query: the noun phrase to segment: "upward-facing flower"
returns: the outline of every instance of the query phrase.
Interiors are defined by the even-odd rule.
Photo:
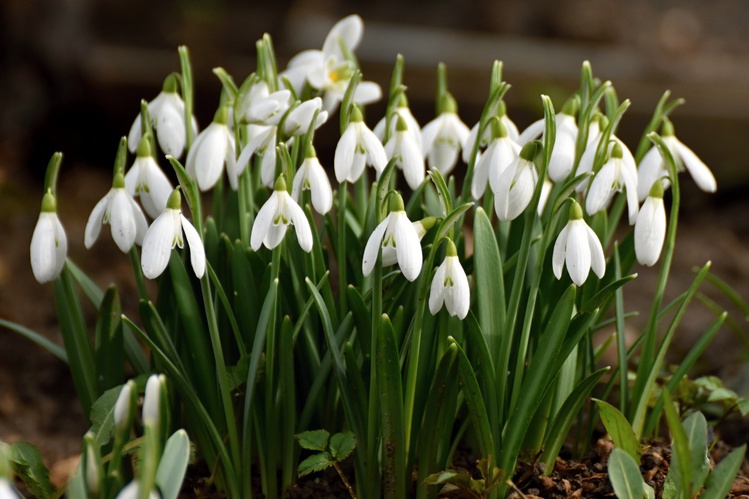
[[[667,222],[663,199],[664,189],[662,180],[657,180],[653,185],[639,212],[634,230],[635,252],[638,262],[646,266],[652,266],[658,261],[665,239]]]
[[[524,146],[517,157],[501,172],[497,178],[496,184],[492,186],[495,197],[495,210],[499,219],[504,221],[516,219],[526,208],[531,201],[538,177],[533,161],[537,150],[537,143],[534,141]]]
[[[599,211],[608,207],[614,192],[620,192],[625,188],[627,199],[630,224],[634,224],[637,218],[638,209],[637,188],[637,175],[636,166],[631,155],[625,156],[623,152],[623,148],[620,143],[614,141],[609,159],[601,168],[594,178],[586,197],[586,209],[589,215],[593,215]]]
[[[241,100],[242,114],[243,121],[249,124],[264,125],[277,125],[288,108],[290,103],[291,93],[289,89],[284,89],[271,93],[269,91],[268,85],[265,81],[259,80],[250,89],[245,98]]]
[[[142,138],[137,150],[137,156],[132,166],[124,178],[126,191],[133,197],[139,196],[144,209],[149,216],[154,219],[162,213],[166,206],[167,201],[172,191],[172,185],[151,154],[150,141],[146,138]]]
[[[234,135],[227,126],[229,113],[228,107],[221,107],[217,111],[211,124],[199,134],[188,153],[186,171],[191,178],[196,180],[201,191],[206,191],[214,187],[221,175],[225,163],[227,176],[232,189],[237,191],[238,185],[238,177],[236,168],[235,143]]]
[[[384,147],[378,138],[365,124],[359,107],[354,105],[352,109],[350,122],[338,142],[335,153],[334,163],[336,178],[340,184],[346,181],[353,183],[359,179],[364,170],[366,164],[372,165],[379,176],[387,164],[387,158]]]
[[[497,107],[496,115],[505,129],[509,137],[513,142],[518,143],[519,135],[517,127],[506,113],[506,106],[504,101],[500,101]],[[478,121],[470,131],[462,148],[462,159],[467,164],[469,163],[478,132],[480,123]],[[489,144],[493,137],[491,127],[486,126],[480,142],[479,144],[481,150]]]
[[[662,137],[669,149],[676,163],[677,172],[688,171],[700,189],[711,193],[717,191],[717,184],[715,178],[710,170],[700,158],[674,135],[674,128],[670,120],[664,118],[662,130]],[[659,150],[654,146],[646,154],[640,163],[638,172],[639,176],[638,191],[640,201],[646,198],[654,182],[658,179],[664,179],[664,187],[668,188],[670,184],[664,160],[661,156]]]
[[[67,240],[65,231],[56,213],[56,201],[54,196],[49,190],[43,197],[40,215],[31,239],[30,256],[32,270],[36,280],[40,283],[50,282],[59,276],[65,264],[67,253]]]
[[[84,243],[86,248],[90,249],[98,238],[102,224],[110,224],[113,238],[118,247],[123,253],[127,253],[135,243],[142,244],[148,225],[145,217],[139,206],[125,188],[124,176],[118,172],[114,177],[111,189],[97,204],[92,211],[86,226]]]
[[[548,169],[548,174],[552,181],[559,182],[565,179],[571,172],[574,164],[575,154],[575,148],[578,129],[575,118],[579,105],[578,99],[575,95],[567,101],[560,112],[555,116],[556,128],[556,133]],[[532,124],[520,135],[519,144],[523,145],[536,138],[543,132],[545,124],[543,119]]]
[[[299,202],[302,191],[309,190],[311,195],[312,205],[317,212],[322,215],[326,214],[332,207],[332,190],[330,182],[324,169],[321,165],[317,157],[313,146],[310,145],[307,150],[307,155],[296,173],[293,184],[292,195],[295,201]]]
[[[253,155],[261,156],[261,180],[262,184],[269,188],[273,186],[276,172],[276,150],[277,126],[249,125],[247,128],[248,141],[236,162],[237,176],[241,176]]]
[[[303,210],[287,192],[285,179],[281,176],[276,181],[273,193],[259,211],[254,223],[251,234],[251,246],[254,251],[258,251],[263,244],[269,249],[275,248],[283,239],[289,225],[294,226],[300,247],[307,252],[311,251],[313,243],[311,228]]]
[[[597,236],[589,226],[585,223],[580,205],[573,200],[567,225],[561,230],[554,247],[552,257],[552,268],[556,278],[561,280],[562,270],[565,265],[572,280],[577,286],[583,285],[587,278],[591,268],[599,278],[603,278],[605,271],[605,258],[601,244]]]
[[[407,183],[412,190],[417,189],[425,177],[425,168],[423,156],[418,144],[410,133],[405,119],[399,115],[395,132],[385,145],[385,151],[388,158],[391,159],[395,158],[396,166],[402,170]]]
[[[431,169],[436,169],[445,175],[451,172],[457,162],[460,150],[469,133],[469,129],[460,119],[457,113],[457,104],[451,94],[446,93],[442,98],[440,103],[441,111],[440,115],[425,126],[422,130],[422,152],[427,159]]]
[[[160,147],[163,152],[178,158],[183,154],[186,143],[185,107],[184,102],[177,92],[177,78],[173,75],[169,75],[164,82],[162,92],[148,104],[148,109],[154,131]],[[139,113],[132,125],[128,137],[128,142],[131,153],[135,152],[142,136],[141,117]],[[197,134],[197,123],[193,115],[191,122],[193,134]]]
[[[181,214],[181,196],[177,187],[170,196],[166,208],[160,216],[150,226],[143,240],[141,263],[143,274],[150,279],[155,279],[164,271],[169,262],[172,250],[176,245],[180,248],[184,247],[183,231],[189,245],[191,264],[197,278],[202,278],[205,271],[206,262],[205,251],[201,237],[191,223]]]
[[[318,128],[327,121],[328,111],[322,110],[322,100],[318,97],[305,101],[300,104],[295,108],[288,112],[284,122],[284,132],[286,136],[296,136],[305,134],[312,124],[316,112],[319,112],[314,123],[314,129]]]
[[[375,266],[381,247],[384,253],[386,248],[391,248],[395,250],[397,261],[404,276],[410,281],[414,281],[419,275],[422,265],[422,251],[417,230],[409,220],[400,194],[396,193],[390,199],[390,213],[375,229],[371,235],[364,250],[362,269],[364,276],[370,275]]]
[[[460,263],[455,245],[452,240],[448,239],[445,258],[442,264],[438,267],[431,284],[429,303],[430,312],[435,316],[444,305],[451,316],[456,316],[461,320],[465,318],[469,310],[470,304],[470,292],[468,280],[465,272]]]
[[[475,164],[472,182],[472,194],[475,199],[479,199],[484,193],[487,183],[489,183],[493,186],[497,186],[500,175],[504,170],[518,155],[520,151],[520,147],[510,138],[506,128],[499,119],[493,118],[489,123],[488,129],[490,129],[492,138],[484,154],[483,153]]]

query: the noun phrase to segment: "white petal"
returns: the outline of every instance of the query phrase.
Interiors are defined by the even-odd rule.
[[[639,263],[646,266],[652,266],[658,261],[665,239],[667,222],[664,204],[662,198],[655,198],[647,197],[640,210],[634,230],[635,246],[636,257]]]
[[[185,167],[187,175],[194,180],[197,180],[197,166],[196,162],[198,150],[202,147],[202,144],[206,136],[206,129],[203,133],[199,134],[195,139],[191,147],[188,152]]]
[[[589,143],[582,155],[575,175],[577,176],[583,173],[592,171],[594,164],[596,152],[600,137],[599,135],[594,141]],[[585,193],[590,182],[590,178],[586,178],[576,186],[576,191],[579,193]]]
[[[575,220],[568,223],[569,228],[565,252],[567,270],[573,282],[578,286],[583,285],[587,278],[591,267],[591,249],[585,223],[581,220]]]
[[[271,224],[269,228],[263,243],[268,249],[272,250],[280,244],[284,237],[286,233],[288,228],[288,224],[282,222],[277,224]]]
[[[325,171],[317,160],[309,168],[309,176],[312,204],[315,210],[322,215],[326,214],[332,207],[332,187]]]
[[[135,216],[133,210],[134,202],[132,206],[125,189],[113,189],[116,191],[112,197],[110,207],[110,223],[112,236],[119,249],[126,254],[132,247],[135,241],[137,230]]]
[[[181,227],[184,232],[190,251],[191,264],[195,274],[199,279],[202,278],[205,272],[206,262],[205,248],[199,234],[190,221],[180,214],[181,223]]]
[[[150,279],[154,279],[162,273],[168,264],[175,239],[175,224],[179,216],[176,210],[167,209],[151,224],[143,240],[143,244],[141,258],[141,264],[144,276]]]
[[[296,202],[291,199],[288,199],[288,207],[291,218],[291,222],[294,226],[298,243],[303,250],[308,253],[312,250],[313,242],[313,238],[309,222],[303,210]]]
[[[432,315],[436,315],[442,307],[444,302],[444,293],[445,289],[444,282],[446,262],[444,261],[438,268],[431,283],[429,299],[429,309]]]
[[[67,249],[67,240],[65,232],[55,213],[41,212],[33,234],[30,249],[31,266],[36,280],[40,283],[50,282],[58,277],[64,265]]]
[[[323,45],[322,52],[326,55],[332,55],[342,60],[343,56],[341,49],[341,44],[344,44],[349,51],[354,51],[359,44],[363,33],[364,28],[362,19],[357,15],[351,15],[342,19],[335,24],[328,34]]]
[[[533,123],[529,126],[522,132],[518,138],[517,142],[521,147],[532,141],[539,137],[545,128],[545,123],[544,118]]]
[[[603,209],[607,208],[613,195],[612,185],[616,182],[616,170],[612,161],[609,161],[601,168],[594,178],[586,197],[586,210],[589,215],[592,215]]]
[[[7,479],[3,477],[0,477],[0,498],[5,499],[20,499],[21,497],[15,489]]]
[[[514,142],[519,143],[519,132],[517,127],[515,123],[505,114],[500,118],[502,123],[505,127],[508,133],[509,138]]]
[[[437,139],[430,150],[429,161],[430,168],[439,170],[445,176],[452,171],[457,162],[459,151],[457,143],[454,144],[443,140]]]
[[[630,169],[622,163],[620,174],[623,178],[624,187],[625,185],[628,207],[628,214],[629,224],[632,225],[636,222],[639,206],[637,192],[637,184],[636,171]]]
[[[146,212],[154,219],[162,213],[166,207],[167,201],[173,190],[171,183],[164,172],[158,166],[154,161],[152,166],[146,170],[146,180],[145,182],[148,187],[148,192],[140,192],[140,198]]]
[[[563,267],[564,268],[567,240],[569,229],[569,222],[561,231],[558,236],[555,243],[552,256],[552,269],[554,274],[557,279],[561,279]]]
[[[663,160],[658,149],[654,146],[647,152],[639,164],[638,172],[638,197],[641,202],[648,196],[649,192],[656,180],[667,176]],[[668,186],[664,181],[664,188]]]
[[[376,263],[384,235],[390,221],[392,214],[390,214],[376,227],[370,236],[365,247],[362,264],[362,271],[364,276],[370,275]]]
[[[264,185],[269,188],[272,188],[275,181],[276,166],[276,152],[275,145],[274,145],[267,148],[262,156],[261,165],[261,180]]]
[[[474,145],[478,131],[479,123],[477,123],[470,131],[462,145],[462,159],[464,163],[469,164],[471,157]]]
[[[276,217],[278,208],[278,195],[277,191],[274,191],[266,202],[261,208],[256,217],[252,228],[251,237],[251,246],[254,251],[258,251],[266,237],[274,219]]]
[[[526,209],[532,198],[535,187],[535,182],[533,166],[527,165],[521,167],[515,180],[509,191],[508,200],[508,204],[507,219],[512,220],[516,218]]]
[[[498,184],[499,175],[519,156],[519,149],[516,143],[513,142],[508,138],[497,140],[493,156],[490,160],[487,173],[489,184],[493,186]]]
[[[351,171],[356,147],[356,133],[353,122],[346,129],[339,140],[335,151],[334,164],[334,168],[337,181],[341,183],[347,180]]]
[[[367,152],[367,157],[369,162],[379,174],[383,171],[388,161],[386,155],[384,147],[375,134],[364,125],[363,125],[360,130],[364,147]]]
[[[141,116],[140,112],[136,117],[133,123],[129,132],[127,141],[128,145],[128,148],[131,153],[135,153],[139,144],[142,134]]]
[[[449,267],[453,286],[445,288],[445,305],[450,315],[456,316],[462,320],[466,317],[470,306],[470,290],[466,274],[460,263],[458,257],[446,257],[451,259],[452,263]]]
[[[384,142],[385,130],[385,117],[384,117],[378,121],[373,130],[373,132],[380,142]]]
[[[395,213],[394,228],[394,236],[396,244],[396,251],[398,259],[398,263],[403,274],[409,281],[414,281],[418,276],[421,270],[422,264],[422,251],[419,238],[416,231],[404,212]]]
[[[158,116],[153,117],[158,141],[160,148],[165,154],[169,154],[177,158],[183,154],[186,143],[186,135],[184,113],[184,108],[173,101],[173,99],[180,99],[176,94],[170,94],[174,96],[162,106],[161,111]]]
[[[297,171],[294,177],[292,188],[292,192],[291,197],[296,201],[300,200],[301,195],[305,181],[308,181],[308,163],[305,161],[300,167]]]
[[[433,145],[444,123],[444,113],[425,125],[421,131],[421,146],[422,154],[426,155]]]
[[[717,191],[717,184],[715,178],[710,170],[694,152],[676,138],[675,143],[675,147],[682,160],[684,165],[700,189],[711,193]]]
[[[605,273],[605,258],[600,240],[593,230],[588,225],[583,222],[587,234],[590,251],[591,261],[591,267],[594,272],[599,278],[603,278]]]
[[[238,174],[236,165],[235,146],[235,141],[232,133],[227,133],[226,140],[225,159],[226,171],[230,186],[235,192],[238,188]]]
[[[568,133],[557,133],[552,151],[548,169],[548,174],[552,181],[556,182],[560,182],[567,178],[571,171],[573,166],[575,155],[575,136]]]
[[[495,152],[496,145],[492,144],[476,163],[474,169],[471,190],[474,199],[479,199],[485,191],[489,178],[489,164]]]
[[[200,145],[194,147],[195,151],[195,174],[201,191],[206,191],[212,188],[218,181],[221,175],[225,160],[227,143],[226,134],[227,136],[226,126],[216,123],[212,123],[202,134],[204,138]]]
[[[519,167],[520,158],[518,157],[500,174],[496,184],[492,186],[495,198],[495,212],[500,220],[509,220],[509,212],[510,206],[509,202],[510,194],[510,188],[513,182]]]
[[[382,97],[382,89],[376,82],[366,81],[362,81],[356,88],[353,99],[355,103],[363,105],[371,104],[379,101]]]
[[[400,147],[401,163],[405,179],[412,190],[416,190],[425,178],[425,172],[424,159],[417,143],[405,132],[397,132],[402,136],[393,138],[400,141]]]
[[[85,230],[84,240],[84,244],[87,249],[90,249],[98,238],[104,216],[107,210],[111,195],[111,190],[97,203],[92,211],[87,223]]]

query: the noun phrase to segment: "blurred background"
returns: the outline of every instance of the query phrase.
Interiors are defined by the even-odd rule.
[[[688,1],[604,0],[357,0],[278,0],[274,1],[194,0],[155,2],[143,0],[4,0],[0,4],[0,231],[0,316],[33,327],[59,342],[50,287],[35,283],[28,262],[28,246],[38,213],[44,170],[53,151],[65,152],[58,199],[60,215],[68,233],[70,256],[95,276],[101,287],[115,281],[126,295],[131,288],[129,262],[105,236],[90,252],[83,249],[83,228],[92,207],[108,190],[118,138],[127,133],[143,99],[154,99],[166,74],[180,69],[176,47],[185,43],[191,50],[196,81],[196,115],[203,127],[210,122],[222,88],[210,69],[221,65],[240,83],[255,67],[254,42],[266,32],[273,36],[280,67],[297,51],[320,47],[329,28],[342,16],[357,12],[365,20],[365,34],[357,53],[366,79],[377,81],[386,90],[397,52],[406,59],[405,81],[412,110],[422,125],[433,118],[436,64],[447,63],[450,89],[459,103],[461,118],[471,127],[478,119],[487,94],[492,60],[504,61],[504,79],[513,86],[506,98],[509,114],[522,129],[541,115],[539,93],[550,94],[558,108],[578,85],[581,62],[590,60],[596,77],[614,82],[619,98],[633,101],[618,134],[633,149],[661,94],[667,89],[688,102],[672,115],[678,136],[713,169],[720,191],[711,197],[697,190],[686,175],[682,176],[685,194],[670,297],[679,294],[693,279],[692,267],[713,259],[715,273],[749,297],[749,198],[744,194],[749,182],[749,140],[749,3],[741,0]],[[39,447],[62,481],[86,428],[64,365],[35,345],[0,329],[0,441],[30,440]],[[747,356],[746,337],[724,330],[700,367],[706,372],[719,372],[731,385],[749,395],[741,363]],[[693,315],[685,321],[674,353],[677,360],[712,320],[712,313],[695,303]],[[639,277],[627,293],[629,308],[647,310],[656,275],[638,267]],[[336,126],[319,133],[321,160],[331,162]],[[370,125],[384,113],[382,102],[369,110]],[[744,316],[736,314],[739,325],[746,330]]]

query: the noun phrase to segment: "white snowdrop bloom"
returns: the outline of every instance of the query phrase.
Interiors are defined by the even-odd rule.
[[[40,284],[55,280],[60,274],[65,264],[67,253],[67,239],[65,231],[56,213],[56,201],[54,196],[49,190],[43,197],[40,215],[34,230],[30,247],[30,257],[32,270],[35,278]]]
[[[346,181],[353,183],[357,181],[361,176],[367,163],[373,166],[379,176],[387,164],[387,158],[384,147],[380,141],[364,122],[359,106],[353,105],[350,121],[339,141],[336,148],[334,160],[336,178],[340,184]]]
[[[531,201],[538,177],[533,161],[537,148],[537,142],[531,142],[523,147],[519,154],[499,175],[496,185],[492,185],[495,198],[495,210],[499,219],[504,221],[516,219],[526,208]]]
[[[285,181],[282,176],[276,180],[273,193],[259,211],[254,223],[251,234],[251,246],[254,251],[258,251],[263,244],[271,250],[280,244],[283,239],[289,225],[294,225],[298,242],[301,248],[306,252],[311,252],[313,241],[311,228],[303,210],[287,192]]]
[[[556,278],[561,279],[563,267],[566,265],[569,274],[572,280],[577,286],[581,286],[586,280],[591,269],[599,278],[603,278],[605,271],[605,258],[601,244],[595,232],[587,225],[583,219],[582,207],[574,200],[570,210],[569,221],[559,234],[554,246],[552,257],[552,269]]]
[[[307,74],[307,81],[313,88],[322,91],[323,109],[330,113],[334,111],[342,100],[349,85],[350,81],[356,70],[354,61],[341,60],[334,56],[329,56],[320,64],[313,65]],[[376,102],[382,98],[382,91],[378,83],[367,81],[361,81],[354,91],[353,102],[364,105]]]
[[[575,155],[575,148],[578,129],[575,118],[579,105],[576,95],[567,101],[560,112],[555,116],[556,128],[556,133],[548,169],[548,173],[552,181],[557,182],[563,181],[570,173],[574,165]],[[518,142],[522,146],[541,135],[545,127],[544,119],[541,119],[528,127],[520,136]]]
[[[717,184],[714,175],[701,159],[675,136],[672,123],[665,117],[662,129],[662,138],[669,149],[676,162],[677,172],[688,171],[699,188],[704,191],[711,193],[717,191]],[[638,173],[639,175],[638,196],[641,201],[645,199],[656,179],[664,179],[664,187],[668,188],[670,184],[665,162],[657,148],[653,146],[645,155],[639,165]]]
[[[176,246],[184,248],[183,230],[188,243],[192,268],[197,278],[202,278],[205,271],[206,262],[205,251],[202,240],[197,231],[181,212],[181,196],[177,187],[171,194],[166,208],[150,226],[143,240],[141,263],[143,274],[150,279],[155,279],[165,270],[169,262],[172,250]]]
[[[240,101],[240,108],[243,112],[242,117],[244,121],[249,124],[264,125],[277,125],[285,112],[289,108],[291,96],[291,90],[284,89],[271,93],[269,91],[268,85],[265,81],[259,80],[250,89],[246,96]]]
[[[665,241],[667,221],[663,198],[664,188],[662,180],[657,180],[653,185],[640,210],[635,225],[634,236],[636,257],[639,263],[646,266],[653,266],[658,260]]]
[[[444,305],[450,316],[456,316],[461,320],[466,317],[470,306],[470,290],[467,277],[458,257],[456,248],[454,243],[448,239],[445,259],[438,268],[432,280],[429,299],[429,311],[435,316]]]
[[[124,253],[130,251],[134,244],[141,244],[148,228],[148,223],[141,209],[125,188],[124,176],[120,173],[116,173],[110,190],[96,205],[93,209],[86,225],[84,243],[86,248],[90,249],[97,240],[103,224],[110,224],[112,236],[119,249]]]
[[[403,275],[410,281],[414,281],[419,275],[422,265],[422,250],[419,237],[416,229],[407,217],[401,195],[396,193],[390,199],[390,214],[375,228],[368,241],[363,254],[362,269],[364,276],[370,275],[374,269],[381,247],[385,252],[385,248],[392,247],[396,254],[397,262]]]
[[[143,406],[142,411],[142,419],[144,426],[150,424],[159,424],[160,420],[160,412],[162,383],[165,379],[165,376],[161,374],[152,374],[148,379],[145,389]]]
[[[140,484],[136,478],[130,482],[117,494],[116,499],[138,499],[140,496]],[[152,490],[148,495],[148,499],[159,499],[160,497],[158,493]]]
[[[221,107],[215,114],[213,122],[198,135],[188,153],[186,165],[186,172],[192,179],[196,180],[201,191],[207,191],[214,187],[220,178],[225,164],[228,179],[232,190],[238,190],[238,176],[236,167],[235,144],[234,133],[228,128],[229,107]]]
[[[433,227],[436,222],[436,217],[429,217],[412,223],[420,242],[422,240],[427,231]],[[393,246],[387,246],[382,248],[381,254],[383,267],[391,266],[398,262],[397,251]]]
[[[396,166],[402,170],[407,183],[412,190],[416,190],[425,178],[425,169],[424,158],[418,144],[409,132],[406,120],[399,115],[395,132],[385,145],[385,152],[388,159],[395,158]]]
[[[582,174],[593,170],[595,158],[598,146],[603,135],[603,132],[608,125],[608,119],[600,113],[596,113],[593,117],[589,125],[587,143],[578,165],[575,175],[578,176]],[[575,187],[577,193],[585,193],[590,182],[590,178],[586,178]],[[631,155],[630,151],[622,143],[623,149],[627,149],[625,154]],[[619,139],[613,136],[612,139],[620,143]],[[613,145],[614,144],[610,144],[609,149],[609,154]]]
[[[85,451],[85,476],[87,488],[87,492],[94,497],[98,496],[100,489],[103,470],[100,468],[94,447],[93,441],[89,441],[88,438],[89,433],[84,441]]]
[[[471,188],[474,199],[479,199],[484,193],[487,183],[494,187],[498,185],[500,175],[504,170],[518,155],[520,151],[520,147],[510,138],[507,130],[500,120],[493,118],[486,129],[490,129],[492,137],[486,150],[479,158],[475,165],[473,175]]]
[[[0,477],[0,499],[21,499],[21,495],[18,493],[9,480],[3,477]]]
[[[509,137],[513,142],[518,143],[519,135],[518,129],[514,122],[510,119],[506,113],[506,106],[504,101],[500,101],[498,105],[496,115],[505,129]],[[480,124],[480,121],[473,126],[463,145],[462,152],[462,159],[467,165],[470,161],[470,159]],[[486,147],[493,140],[491,127],[486,126],[480,144],[480,150]],[[479,158],[481,153],[479,151]]]
[[[422,153],[427,158],[429,166],[432,170],[437,169],[445,176],[451,172],[456,165],[461,148],[469,133],[469,129],[460,119],[457,113],[457,105],[452,95],[446,93],[441,102],[441,112],[439,116],[427,124],[421,131],[422,139]]]
[[[120,431],[128,431],[132,413],[133,385],[129,382],[124,384],[119,394],[114,407],[114,415],[113,413],[115,427]]]
[[[619,143],[615,142],[611,150],[610,157],[594,177],[586,197],[586,210],[589,215],[593,215],[599,211],[608,207],[615,191],[620,192],[625,188],[627,197],[629,224],[634,224],[637,218],[638,209],[637,186],[637,172],[634,160],[631,156],[624,158],[623,149]]]
[[[326,122],[328,115],[327,111],[321,110],[322,106],[322,100],[318,97],[303,102],[293,109],[288,112],[284,121],[284,134],[288,137],[302,135],[307,132],[312,123],[315,113],[319,111],[314,124],[314,129],[318,129],[322,124]]]
[[[249,125],[247,128],[248,141],[236,162],[237,176],[241,176],[253,155],[261,156],[261,180],[262,184],[269,188],[273,187],[276,174],[276,150],[277,126]]]
[[[186,144],[185,103],[177,92],[177,78],[172,74],[165,79],[162,90],[157,97],[148,104],[148,109],[154,131],[160,147],[163,152],[178,158],[183,154]],[[142,136],[141,117],[139,113],[131,127],[128,137],[128,142],[131,153],[135,152]],[[194,134],[198,133],[197,122],[193,115],[191,124]]]
[[[543,213],[545,208],[554,184],[549,180],[548,175],[544,180],[541,191],[539,199],[539,203],[537,209],[537,213],[540,217]]]
[[[145,211],[153,220],[162,213],[173,188],[169,180],[152,156],[149,141],[145,136],[138,146],[136,159],[124,178],[126,191],[133,197],[138,196]]]
[[[394,135],[397,127],[398,117],[402,118],[406,123],[409,132],[421,150],[422,140],[421,128],[411,112],[405,94],[401,94],[397,107],[391,118],[390,127],[390,138]],[[373,131],[381,142],[385,143],[385,125],[386,117],[383,117],[376,125]]]
[[[307,156],[302,163],[295,175],[292,190],[292,196],[295,201],[299,202],[301,194],[303,190],[309,190],[311,195],[312,206],[319,214],[324,215],[332,208],[333,198],[331,185],[327,175],[324,169],[317,158],[314,148],[310,145],[307,152]]]

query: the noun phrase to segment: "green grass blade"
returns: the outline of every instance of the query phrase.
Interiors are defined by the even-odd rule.
[[[460,381],[463,388],[463,393],[469,411],[470,417],[478,438],[481,456],[486,458],[493,457],[495,447],[484,400],[479,387],[475,372],[463,350],[451,337],[451,345],[457,346],[458,364],[459,369],[458,372]]]
[[[392,325],[387,315],[382,315],[378,342],[378,350],[376,354],[378,385],[380,396],[383,460],[382,464],[384,497],[391,499],[398,499],[406,497],[406,476],[410,476],[406,469],[405,434],[403,424],[403,401],[399,358],[399,354]]]
[[[64,349],[33,330],[7,320],[0,319],[0,326],[12,331],[28,339],[54,355],[64,362],[68,363],[68,357]]]

